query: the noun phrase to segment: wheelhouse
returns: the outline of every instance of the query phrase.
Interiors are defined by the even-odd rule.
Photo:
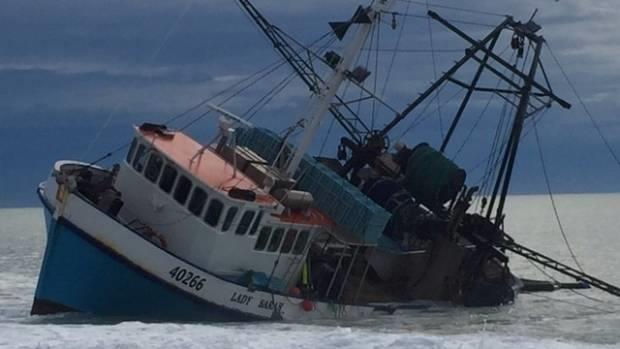
[[[247,278],[249,274],[257,275],[259,280],[269,280],[269,287],[285,289],[296,284],[312,238],[331,225],[329,220],[317,211],[309,209],[302,213],[289,211],[257,183],[209,146],[204,147],[181,132],[173,132],[136,128],[136,135],[120,168],[116,184],[117,189],[122,192],[124,204],[118,216],[122,220],[139,231],[148,231],[164,242],[165,248],[199,266],[231,279]]]

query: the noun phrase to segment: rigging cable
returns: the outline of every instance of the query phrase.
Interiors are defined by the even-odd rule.
[[[379,52],[378,50],[380,46],[380,30],[381,26],[379,22],[376,25],[376,38],[375,61],[374,71],[373,94],[377,96],[377,87],[379,71]],[[371,130],[374,130],[375,126],[376,110],[376,102],[377,102],[376,98],[372,98],[371,122]],[[377,14],[380,20],[381,13]]]
[[[404,17],[399,30],[396,41],[394,49],[392,53],[392,56],[389,64],[384,83],[381,93],[381,98],[384,98],[388,83],[390,79],[394,64],[396,59],[397,53],[403,51],[399,51],[400,44],[402,37],[403,32],[405,28],[406,22],[408,17]],[[406,9],[405,10],[405,14],[409,14],[411,3],[407,3]],[[377,51],[381,50],[378,46]]]
[[[245,121],[251,121],[254,117],[260,111],[268,104],[288,86],[294,79],[297,73],[293,71],[287,76],[278,83],[253,105],[244,112],[241,116],[247,116]]]
[[[219,104],[223,104],[240,94],[261,80],[277,70],[288,62],[283,59],[279,59],[276,63],[276,65],[272,64],[266,67],[249,77],[225,90],[226,92],[238,86],[254,77],[258,76],[256,79],[227,98]],[[259,103],[267,98],[272,92],[276,91],[274,95],[267,99],[265,103],[257,109],[250,116],[250,120],[261,109],[286,87],[293,79],[295,72],[292,72],[273,88],[249,109],[244,114],[248,113],[252,108],[256,107]],[[191,121],[181,128],[183,131],[209,114],[212,110],[208,110]],[[316,45],[326,38],[331,36],[327,34],[324,34],[309,45]],[[222,92],[201,102],[198,106],[203,104],[225,93],[223,90]],[[328,42],[321,47],[319,51],[324,50],[336,39],[332,37]],[[303,45],[299,44],[303,50],[307,50]],[[262,73],[262,75],[257,76]]]
[[[609,306],[614,306],[618,307],[620,304],[600,299],[584,294],[573,289],[566,289],[569,291],[579,296],[595,302]],[[556,284],[560,284],[562,283],[549,273],[543,268],[529,259],[525,259],[529,263],[542,274],[550,280]],[[615,311],[611,311],[604,309],[600,309],[590,306],[577,303],[573,303],[576,305],[588,308],[596,309],[603,312],[615,313]],[[549,300],[556,301],[562,301],[551,297],[548,297]],[[529,293],[533,295],[535,293]]]
[[[484,180],[488,182],[492,178],[497,178],[498,174],[499,166],[498,166],[500,159],[505,152],[507,147],[509,146],[510,134],[509,130],[511,129],[510,124],[510,118],[506,125],[506,127],[501,138],[505,139],[493,163],[490,167],[490,171],[489,176]],[[522,61],[521,71],[524,71],[529,57],[531,46],[531,42],[527,49],[526,54]],[[515,60],[515,67],[517,66],[520,58],[521,58],[518,53]],[[487,196],[491,191],[491,183],[488,183],[487,188]],[[516,104],[512,103],[512,108],[510,108],[511,113],[515,109],[515,105]],[[514,80],[515,75],[514,71],[511,75],[511,80]],[[514,95],[514,100],[516,101],[518,95]],[[518,141],[524,138],[520,137]],[[506,100],[506,107],[508,103]],[[495,189],[493,189],[494,194]]]
[[[569,242],[561,221],[554,197],[551,187],[550,181],[545,162],[541,144],[537,126],[537,122],[533,122],[533,128],[534,132],[540,160],[543,174],[548,193],[557,223],[562,236],[570,254],[573,260],[580,271],[584,273],[584,271],[573,250]]]
[[[451,10],[485,15],[499,17],[506,17],[507,15],[499,13],[492,12],[486,11],[475,10],[468,8],[464,8],[452,6],[433,4],[431,7]],[[413,0],[398,0],[404,2],[411,4],[416,4],[426,6],[428,7],[429,1],[427,0],[426,2]]]
[[[165,34],[160,44],[156,48],[151,55],[147,61],[149,65],[152,64],[163,48],[167,43],[170,37],[174,31],[181,21],[185,16],[189,10],[194,0],[188,0],[185,6],[179,14],[176,19]],[[81,159],[85,159],[99,139],[103,133],[103,132],[109,125],[114,115],[120,107],[121,102],[118,101],[108,115],[105,121],[99,129],[88,145],[80,158]],[[137,76],[132,83],[133,85],[137,80]]]
[[[264,73],[257,78],[252,81],[247,85],[237,91],[230,96],[223,100],[220,104],[221,106],[227,102],[240,94],[256,84],[256,83],[272,73],[281,67],[286,63],[282,61],[282,64],[278,65]],[[200,120],[212,112],[211,108],[186,124],[179,129],[182,131],[186,129]]]
[[[584,111],[592,123],[597,132],[610,154],[613,158],[618,166],[620,166],[620,157],[617,155],[606,136],[604,135],[600,126],[593,116],[589,109],[578,92],[575,86],[572,82],[568,75],[551,48],[545,40],[544,42],[553,59],[558,66],[563,76],[567,83],[570,87],[577,98]]]
[[[483,117],[488,109],[491,103],[495,97],[495,94],[491,94],[485,105],[475,121],[473,125],[464,140],[459,147],[455,153],[452,157],[452,160],[455,161],[456,159],[469,141],[475,130],[478,126]],[[498,77],[498,81],[495,87],[496,91],[499,88],[503,80]],[[511,46],[507,46],[506,49],[499,54],[500,56]],[[515,53],[513,51],[513,55],[510,59],[511,61],[514,57]],[[507,68],[503,71],[506,72]]]
[[[434,47],[434,43],[432,25],[431,18],[427,15],[427,20],[429,36],[429,40],[432,60],[433,66],[433,78],[436,82],[437,78],[437,67],[435,54]],[[441,139],[444,139],[444,130],[442,112],[441,108],[440,95],[440,90],[435,91],[436,97],[437,113],[438,115],[439,127]],[[426,4],[427,10],[431,11],[429,5],[429,0],[426,0]]]
[[[495,28],[498,26],[494,24],[485,23],[470,21],[455,19],[449,19],[445,19],[450,22],[468,25],[480,26],[485,27],[491,28]],[[396,16],[408,17],[425,19],[428,18],[428,15],[406,14],[395,11],[384,11],[386,10],[380,12],[384,13],[389,14]]]
[[[434,101],[436,97],[435,95],[426,103],[420,114],[417,118],[413,119],[409,126],[405,129],[397,139],[399,141],[408,133],[417,127],[431,115],[432,115],[432,112],[426,112],[427,110]],[[450,97],[446,100],[442,101],[442,105],[446,105],[453,100],[458,96],[466,90],[464,88],[460,88]],[[447,84],[443,84],[438,90],[442,90]]]
[[[269,65],[268,65],[254,73],[238,81],[230,86],[219,92],[204,99],[198,103],[182,112],[170,118],[166,121],[164,123],[166,126],[196,110],[207,103],[233,90],[233,89],[263,73],[277,66],[278,68],[282,66],[286,63],[283,58]]]
[[[375,34],[374,36],[375,31],[378,26],[375,22],[373,25],[372,23],[372,30],[371,34],[366,36],[366,39],[364,45],[368,43],[368,53],[366,59],[365,67],[368,69],[369,68],[371,55],[373,51],[373,46],[375,38]],[[362,102],[358,103],[357,108],[355,113],[356,115],[360,115],[361,107]],[[360,89],[359,95],[359,99],[361,100],[364,93],[364,89]],[[365,83],[365,81],[360,84],[361,87],[363,87]],[[368,42],[368,38],[370,38],[370,41]]]

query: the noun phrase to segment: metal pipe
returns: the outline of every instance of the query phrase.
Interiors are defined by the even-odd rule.
[[[342,264],[342,262],[345,252],[346,245],[344,245],[341,253],[335,270],[328,286],[327,290],[325,294],[325,297],[329,297],[332,288],[340,268]]]
[[[348,279],[350,276],[351,271],[356,259],[359,249],[359,244],[355,249],[344,278],[337,296],[336,300],[339,300],[341,297]]]

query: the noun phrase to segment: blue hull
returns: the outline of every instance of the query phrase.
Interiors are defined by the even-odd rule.
[[[31,313],[39,315],[68,312],[80,312],[103,316],[163,320],[171,319],[211,321],[234,321],[257,320],[249,315],[229,310],[204,301],[169,285],[150,275],[90,237],[65,219],[54,220],[48,209],[46,215],[48,231],[48,240]]]

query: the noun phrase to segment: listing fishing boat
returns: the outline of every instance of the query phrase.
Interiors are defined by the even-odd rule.
[[[173,318],[221,321],[260,320],[300,320],[322,318],[359,318],[370,314],[439,303],[470,306],[493,306],[511,303],[524,284],[509,268],[507,251],[517,253],[593,286],[618,294],[615,287],[518,244],[503,231],[504,206],[525,121],[539,111],[554,104],[569,107],[547,84],[536,81],[544,41],[533,18],[523,24],[508,16],[484,38],[477,41],[431,10],[427,15],[471,44],[457,63],[380,130],[368,127],[340,94],[345,83],[356,86],[377,103],[388,104],[363,85],[371,73],[366,66],[356,65],[367,41],[384,17],[398,17],[393,0],[373,1],[369,7],[359,7],[349,21],[331,23],[331,37],[344,45],[342,52],[329,51],[319,54],[294,40],[272,24],[247,0],[238,1],[313,94],[301,121],[296,122],[282,135],[255,125],[223,107],[209,103],[210,112],[219,115],[216,140],[202,145],[183,131],[148,122],[134,128],[134,137],[123,160],[107,169],[93,163],[58,161],[38,190],[47,218],[47,242],[31,313],[38,315],[68,312],[147,318]],[[482,91],[498,94],[515,105],[508,141],[498,151],[497,176],[484,214],[471,212],[470,207],[478,188],[466,186],[466,172],[443,154],[473,93]],[[463,85],[467,92],[439,150],[425,143],[411,146],[401,142],[390,148],[390,131],[445,84]],[[320,122],[330,114],[348,134],[341,139],[336,157],[310,156],[309,151],[318,136]],[[514,52],[522,57],[524,48],[533,47],[529,71],[523,71],[493,52],[496,44],[507,30]],[[505,89],[491,89],[477,85],[483,71],[490,71],[510,86]],[[458,80],[454,74],[471,61],[480,65],[470,84]],[[314,64],[321,63],[328,72],[322,77]],[[496,65],[508,70],[512,76],[501,72]]]

